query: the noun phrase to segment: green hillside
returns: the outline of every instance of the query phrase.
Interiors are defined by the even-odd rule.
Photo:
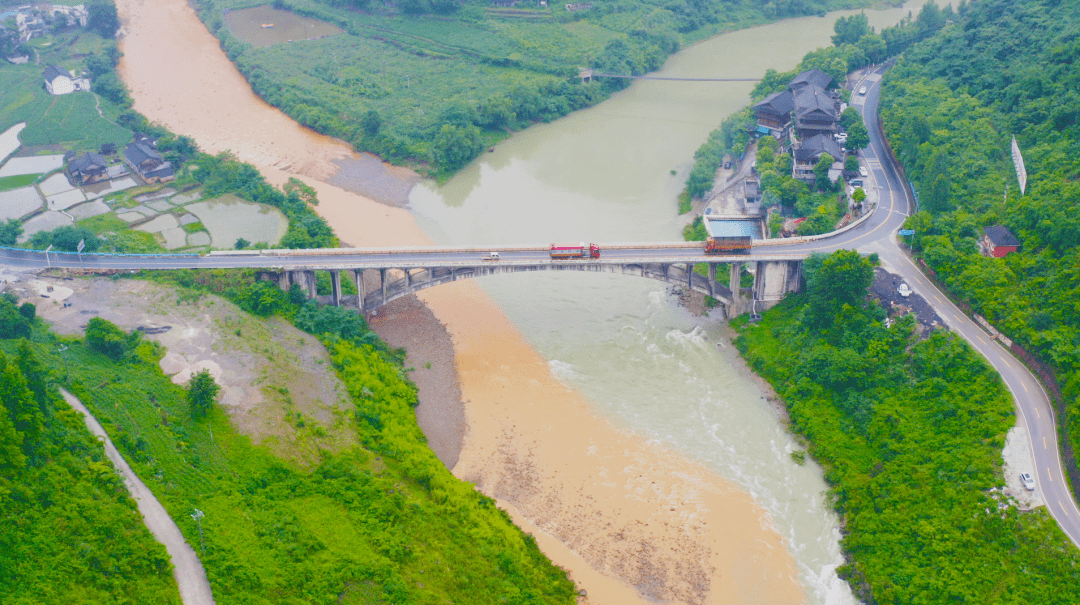
[[[906,226],[916,230],[913,247],[949,290],[1049,368],[1048,385],[1058,401],[1058,417],[1074,494],[1080,486],[1075,454],[1080,448],[1080,311],[1075,302],[1080,299],[1080,158],[1075,151],[1080,141],[1080,85],[1080,3],[1076,0],[987,0],[960,5],[956,19],[935,36],[909,48],[884,81],[882,115],[888,137],[918,194],[921,211]],[[999,224],[1007,226],[1021,242],[1021,252],[993,260],[978,254],[984,227]],[[1029,178],[1025,195],[1021,194],[1010,154],[1010,140],[1014,134],[1024,157]]]
[[[151,536],[118,474],[106,458],[102,444],[86,429],[83,418],[62,400],[56,388],[55,378],[41,362],[43,349],[56,350],[55,341],[38,326],[32,329],[34,305],[26,304],[17,309],[10,294],[0,298],[0,532],[0,602],[13,605],[62,604],[163,603],[180,605],[180,598],[166,549]],[[23,337],[33,337],[37,342],[31,344]]]
[[[831,501],[842,519],[842,546],[847,562],[837,570],[865,604],[969,604],[1008,603],[1073,604],[1080,593],[1080,554],[1043,507],[1030,512],[1019,512],[996,488],[1003,484],[1001,453],[1006,432],[1016,423],[1012,401],[999,376],[965,341],[941,329],[920,340],[911,314],[885,325],[886,310],[865,296],[873,277],[871,262],[854,251],[840,251],[828,257],[812,257],[803,265],[809,291],[788,297],[754,324],[741,318],[732,323],[741,331],[736,344],[753,369],[772,384],[785,403],[793,431],[807,440],[810,453],[824,468]]]
[[[95,317],[89,321],[96,338],[64,339],[66,360],[58,351],[58,338],[39,327],[32,334],[30,349],[44,364],[46,380],[61,381],[70,370],[71,389],[93,412],[129,463],[160,501],[201,558],[218,604],[393,603],[574,603],[574,585],[491,500],[449,473],[427,446],[413,414],[418,397],[396,352],[387,349],[357,314],[339,307],[318,308],[255,278],[253,273],[205,271],[156,276],[161,281],[190,284],[196,290],[177,289],[177,305],[230,305],[225,300],[201,298],[207,288],[221,289],[255,315],[282,315],[323,336],[333,364],[348,391],[350,412],[336,415],[333,431],[353,431],[360,445],[329,450],[315,447],[327,430],[301,414],[288,412],[283,420],[296,428],[297,443],[316,450],[313,462],[307,465],[280,457],[235,431],[226,412],[214,407],[206,416],[194,413],[184,388],[173,384],[157,363],[166,351]],[[168,563],[124,543],[110,566],[82,569],[87,585],[117,583],[111,569],[168,569]],[[68,534],[43,523],[29,527],[45,541]],[[67,538],[58,542],[64,557],[84,556]],[[32,488],[18,478],[4,485],[15,494]],[[203,513],[200,527],[192,516],[197,509]],[[0,586],[15,586],[0,575]],[[97,512],[85,511],[92,525]],[[243,332],[259,332],[249,325]]]

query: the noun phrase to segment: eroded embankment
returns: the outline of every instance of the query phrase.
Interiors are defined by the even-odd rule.
[[[497,306],[471,282],[431,289],[421,297],[452,336],[468,427],[454,474],[475,483],[509,508],[522,528],[537,533],[542,549],[589,593],[589,602],[620,604],[653,600],[695,603],[775,602],[796,603],[804,600],[791,557],[761,509],[749,496],[685,458],[615,428],[592,412],[589,403],[551,377],[546,361],[531,348]],[[365,246],[418,244],[429,242],[407,213],[322,182],[336,172],[335,162],[352,153],[340,142],[311,133],[257,98],[183,0],[155,2],[120,0],[117,4],[127,32],[121,74],[131,88],[137,110],[177,132],[191,136],[208,152],[231,150],[241,159],[258,165],[269,181],[280,184],[293,175],[301,176],[319,191],[319,210],[344,242]]]

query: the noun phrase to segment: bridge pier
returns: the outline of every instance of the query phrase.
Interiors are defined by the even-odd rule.
[[[733,262],[730,266],[729,288],[732,294],[732,300],[727,317],[734,317],[739,314],[740,310],[741,282],[741,278],[742,262]]]
[[[353,270],[353,276],[358,294],[357,306],[362,315],[365,311],[364,306],[364,300],[366,293],[366,282],[364,274],[364,270]]]
[[[330,270],[332,294],[332,299],[334,306],[340,306],[342,295],[342,288],[340,270]]]
[[[762,309],[767,309],[773,306],[782,299],[785,294],[799,290],[801,285],[801,261],[758,261],[756,267],[754,287],[754,298],[762,304]]]
[[[508,265],[496,263],[478,263],[474,265],[433,266],[409,269],[387,267],[364,269],[349,268],[347,263],[328,269],[331,280],[331,299],[334,305],[340,306],[344,298],[341,271],[351,272],[357,291],[357,307],[362,314],[370,313],[393,299],[444,283],[488,275],[526,271],[561,270],[608,272],[649,278],[708,295],[724,304],[726,317],[734,317],[747,308],[741,299],[741,273],[746,262],[756,262],[750,271],[755,275],[752,293],[755,311],[767,309],[780,300],[785,294],[800,289],[801,260],[736,261],[705,258],[695,261],[681,258],[676,262],[637,262],[606,264],[592,262],[548,264]],[[259,272],[259,279],[274,281],[286,292],[295,284],[303,289],[308,299],[317,297],[316,270],[298,269]],[[720,264],[730,265],[730,289],[716,281]],[[695,276],[695,267],[702,262],[708,266],[706,276]],[[402,278],[394,278],[395,272],[403,272]],[[374,283],[374,274],[377,270],[379,283]]]

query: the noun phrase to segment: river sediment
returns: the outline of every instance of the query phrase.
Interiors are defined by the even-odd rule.
[[[503,503],[525,530],[535,533],[546,554],[569,571],[591,603],[727,603],[748,602],[799,603],[805,600],[791,555],[763,510],[748,494],[681,455],[614,425],[593,412],[589,401],[554,378],[546,360],[531,347],[495,303],[473,283],[460,282],[424,292],[421,298],[452,338],[467,427],[454,473]],[[192,136],[205,151],[231,150],[240,159],[255,164],[271,182],[279,184],[298,175],[319,191],[319,210],[344,242],[359,246],[426,244],[430,241],[404,210],[384,205],[328,183],[338,171],[337,162],[353,154],[342,142],[308,131],[258,98],[183,0],[119,0],[118,8],[128,34],[122,42],[121,75],[132,91],[137,111],[179,133]],[[379,329],[394,338],[395,324],[390,317]]]

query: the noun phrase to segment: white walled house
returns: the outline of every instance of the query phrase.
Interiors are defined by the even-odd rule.
[[[67,94],[75,91],[76,87],[71,75],[68,71],[53,65],[47,68],[44,73],[45,84],[46,88],[50,94],[57,95]]]

